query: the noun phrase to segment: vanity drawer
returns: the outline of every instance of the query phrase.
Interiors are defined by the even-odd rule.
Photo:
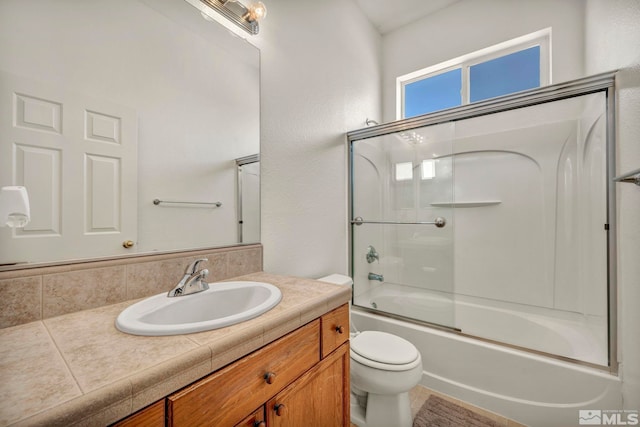
[[[167,398],[167,420],[169,426],[233,426],[280,391],[303,373],[320,361],[320,320],[316,320],[282,338],[216,372]]]
[[[264,404],[255,412],[243,420],[234,427],[266,427],[265,409]]]
[[[326,314],[321,317],[322,353],[322,357],[325,357],[349,339],[349,305],[346,304]]]

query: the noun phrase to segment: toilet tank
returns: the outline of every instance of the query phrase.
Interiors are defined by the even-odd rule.
[[[332,274],[318,279],[316,280],[320,281],[333,284],[345,286],[352,286],[353,282],[352,278],[348,276],[339,274]]]

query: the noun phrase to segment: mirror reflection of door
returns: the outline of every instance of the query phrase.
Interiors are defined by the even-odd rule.
[[[260,163],[259,154],[236,159],[237,169],[237,194],[238,232],[238,239],[239,243],[255,243],[260,241]]]
[[[11,185],[25,186],[29,192],[31,209],[31,222],[23,228],[13,230],[3,229],[0,233],[0,265],[49,261],[53,254],[62,259],[74,259],[98,256],[107,251],[111,254],[126,254],[131,246],[123,246],[123,241],[137,242],[137,176],[138,116],[136,110],[101,98],[92,98],[80,92],[63,89],[58,85],[0,71],[0,186]]]

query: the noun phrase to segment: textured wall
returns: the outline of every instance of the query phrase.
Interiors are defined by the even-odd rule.
[[[366,117],[378,117],[380,109],[380,68],[379,59],[380,37],[353,1],[336,0],[318,1],[271,0],[268,4],[269,12],[256,43],[261,49],[261,93],[262,235],[265,271],[315,277],[332,272],[347,273],[347,172],[345,132],[363,127]]]
[[[586,44],[585,67],[589,74],[619,69],[617,84],[617,174],[625,173],[640,167],[640,62],[640,0],[588,0],[586,8]],[[623,384],[623,397],[625,409],[640,409],[640,341],[638,337],[640,325],[640,311],[638,307],[640,294],[640,188],[630,184],[617,184],[618,257],[619,343]]]

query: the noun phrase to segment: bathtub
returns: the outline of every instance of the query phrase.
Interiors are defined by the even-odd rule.
[[[412,342],[421,353],[424,367],[421,383],[426,387],[451,396],[533,427],[562,427],[578,425],[579,410],[614,410],[622,408],[621,382],[619,378],[604,371],[452,333],[383,316],[354,307],[352,311],[352,322],[358,330],[378,330],[395,334]],[[375,300],[379,308],[387,302],[378,295]],[[520,330],[522,336],[527,334]],[[544,334],[536,339],[544,338]]]
[[[585,316],[579,313],[562,311],[463,295],[432,291],[404,285],[385,282],[355,299],[359,305],[366,307],[371,306],[384,313],[400,314],[404,317],[424,320],[431,323],[454,327],[466,335],[469,335],[555,355],[604,367],[608,365],[607,317]]]

